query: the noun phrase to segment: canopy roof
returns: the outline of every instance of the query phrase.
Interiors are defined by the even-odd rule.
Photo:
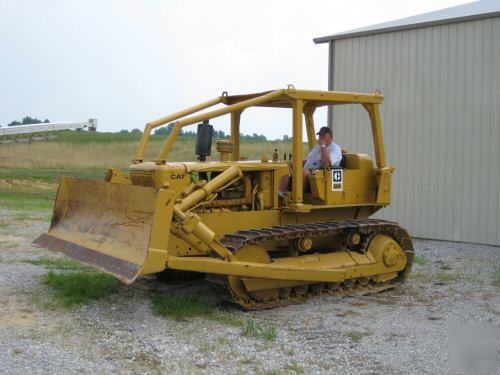
[[[293,88],[287,89],[267,91],[256,93],[230,96],[225,93],[221,96],[222,102],[227,105],[233,105],[247,100],[257,98],[275,92],[281,91],[282,95],[255,106],[268,107],[274,107],[289,108],[292,106],[290,98],[297,99],[302,99],[307,101],[307,105],[317,107],[326,105],[330,105],[354,103],[381,103],[385,97],[379,92],[371,94],[335,91],[301,90]]]

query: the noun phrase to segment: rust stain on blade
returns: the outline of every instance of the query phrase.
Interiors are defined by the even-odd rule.
[[[97,268],[113,275],[126,284],[132,283],[135,279],[140,269],[140,266],[93,250],[46,234],[41,234],[33,243],[33,245],[46,248],[52,251],[63,253],[69,257]]]
[[[125,185],[63,177],[60,182],[55,204],[53,219],[49,231],[35,240],[33,244],[54,251],[63,253],[72,258],[95,268],[113,275],[125,283],[133,283],[147,257],[154,214],[154,209],[158,192],[154,189],[140,186]]]

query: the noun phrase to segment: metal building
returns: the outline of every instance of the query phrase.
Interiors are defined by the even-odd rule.
[[[396,168],[393,177],[393,198],[391,206],[378,216],[398,221],[416,237],[500,245],[500,0],[484,0],[315,39],[315,43],[329,43],[329,90],[372,92],[378,88],[385,96],[381,111],[387,161]],[[351,152],[374,153],[365,112],[347,106],[330,109],[329,124],[333,127],[336,140]]]

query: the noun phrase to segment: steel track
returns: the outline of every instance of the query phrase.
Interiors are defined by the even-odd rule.
[[[344,236],[355,231],[361,235],[362,240],[356,251],[364,253],[373,237],[378,234],[384,234],[390,236],[401,246],[407,257],[407,264],[404,270],[399,273],[397,278],[383,283],[368,278],[350,279],[340,283],[314,283],[302,285],[296,287],[279,288],[278,293],[279,297],[272,300],[260,300],[256,298],[243,299],[236,295],[230,288],[226,277],[208,276],[207,280],[214,284],[216,288],[224,291],[227,299],[240,305],[246,310],[259,310],[301,303],[309,298],[320,295],[342,296],[356,294],[370,294],[393,288],[402,283],[411,269],[414,253],[412,241],[408,233],[396,223],[383,220],[367,219],[363,220],[354,220],[332,221],[308,224],[286,225],[240,231],[224,236],[220,241],[235,254],[242,246],[251,245],[258,245],[276,241],[293,240],[305,237],[315,238],[328,236],[329,237]]]

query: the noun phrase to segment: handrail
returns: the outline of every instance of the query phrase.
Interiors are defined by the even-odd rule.
[[[183,117],[207,108],[218,104],[222,102],[223,96],[218,97],[199,104],[163,117],[152,121],[146,124],[146,126],[141,138],[135,159],[132,161],[135,163],[141,163],[144,159],[144,154],[145,150],[150,134],[153,129]]]
[[[177,121],[176,122],[165,143],[158,157],[155,161],[157,164],[161,164],[165,163],[167,157],[174,143],[182,128],[189,125],[206,120],[222,116],[226,114],[242,110],[246,108],[264,103],[281,96],[286,92],[283,88],[279,90],[276,90],[264,95],[221,108],[208,112]]]

